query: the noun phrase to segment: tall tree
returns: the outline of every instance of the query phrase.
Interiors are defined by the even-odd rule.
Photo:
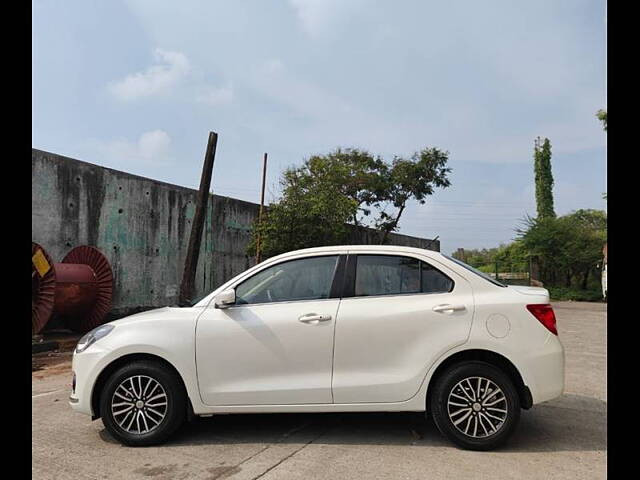
[[[542,143],[540,137],[535,140],[534,149],[535,194],[536,195],[537,213],[538,219],[549,218],[555,218],[556,215],[554,209],[553,194],[552,190],[554,184],[551,166],[551,145],[549,139],[546,137]]]
[[[596,117],[602,122],[604,131],[607,132],[607,111],[602,109],[601,109],[596,113]],[[602,197],[605,200],[607,200],[607,193],[605,192]]]
[[[603,127],[606,133],[607,130],[607,111],[601,109],[596,113],[596,117],[603,123]]]

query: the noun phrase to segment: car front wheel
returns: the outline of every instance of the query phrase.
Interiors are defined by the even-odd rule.
[[[474,450],[491,450],[504,443],[517,425],[520,414],[520,403],[518,394],[509,376],[499,369],[485,362],[473,361],[452,366],[437,379],[433,393],[430,398],[430,409],[434,422],[441,433],[456,444],[464,448]]]
[[[113,437],[125,444],[133,446],[142,446],[158,444],[164,441],[179,428],[184,421],[186,410],[186,394],[177,376],[161,364],[149,361],[135,361],[120,368],[112,374],[103,388],[100,399],[100,410],[103,423],[105,427]]]

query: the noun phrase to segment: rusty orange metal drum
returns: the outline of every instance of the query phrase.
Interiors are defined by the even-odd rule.
[[[113,276],[110,264],[104,255],[97,248],[89,246],[80,246],[71,250],[60,263],[53,263],[48,255],[40,245],[33,243],[32,248],[32,333],[39,333],[53,315],[60,318],[66,327],[77,332],[85,332],[101,324],[110,310],[113,288]]]
[[[66,327],[77,332],[86,332],[103,323],[105,317],[111,308],[111,304],[113,289],[113,276],[111,267],[107,259],[101,251],[91,246],[77,246],[66,255],[61,263],[56,265],[56,271],[64,272],[62,280],[66,280],[60,290],[56,289],[56,307],[54,311],[62,317]],[[62,296],[59,303],[57,295]]]
[[[54,309],[56,314],[66,317],[80,317],[89,313],[95,302],[98,290],[98,282],[94,271],[90,266],[83,264],[70,264],[60,263],[55,265],[56,275],[56,287]]]

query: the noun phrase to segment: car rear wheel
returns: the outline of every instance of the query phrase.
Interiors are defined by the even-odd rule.
[[[175,374],[159,363],[148,361],[135,361],[120,368],[112,374],[106,383],[100,397],[100,410],[104,426],[113,437],[125,444],[133,446],[144,446],[162,443],[181,426],[185,419],[186,405],[186,396],[180,381]]]
[[[518,422],[520,414],[520,401],[515,387],[509,376],[499,369],[485,362],[474,361],[455,365],[446,370],[436,381],[430,400],[429,410],[438,429],[446,437],[463,448],[474,450],[491,450],[503,444],[512,433]]]

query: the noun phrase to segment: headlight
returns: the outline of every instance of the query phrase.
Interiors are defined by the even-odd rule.
[[[85,350],[91,345],[111,332],[114,328],[114,326],[109,324],[105,324],[96,328],[92,330],[86,334],[79,340],[74,353],[80,353]]]

